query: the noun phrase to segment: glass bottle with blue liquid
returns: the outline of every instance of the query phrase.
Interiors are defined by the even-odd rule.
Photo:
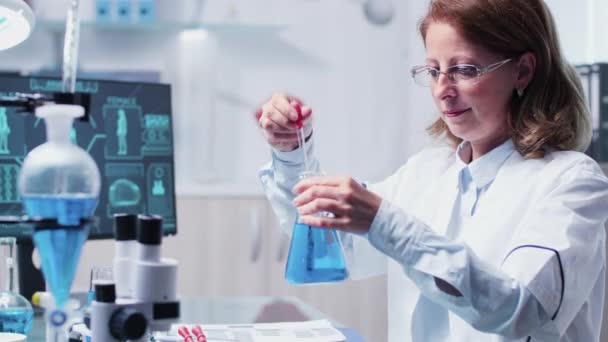
[[[27,335],[32,325],[33,315],[33,310],[31,304],[26,298],[19,294],[19,290],[17,286],[18,273],[15,257],[16,238],[12,237],[0,238],[0,274],[0,332],[4,332],[17,333]]]
[[[53,296],[59,315],[52,318],[56,326],[60,326],[65,315],[61,314],[68,297],[82,247],[88,236],[89,224],[82,224],[82,219],[92,217],[97,204],[100,188],[100,174],[97,165],[89,154],[71,141],[70,136],[73,120],[84,115],[84,107],[71,105],[48,105],[36,108],[36,116],[43,119],[46,125],[47,141],[30,151],[24,161],[19,176],[19,191],[27,216],[55,220],[58,225],[34,230],[33,240],[41,257],[43,274],[48,287]]]
[[[289,252],[286,266],[285,277],[288,282],[294,284],[307,284],[342,281],[348,278],[348,271],[339,237],[335,229],[315,227],[301,223],[297,215],[293,228]],[[320,172],[312,171],[309,166],[301,105],[295,101],[291,103],[298,114],[298,119],[296,123],[299,148],[303,156],[303,170],[299,175],[299,180],[315,176],[322,176]],[[321,212],[316,215],[325,216],[331,216],[331,213]]]
[[[329,228],[321,228],[308,225],[300,222],[298,215],[293,228],[292,235],[285,273],[285,277],[288,282],[294,284],[304,284],[334,282],[342,281],[348,278],[348,271],[344,256],[341,242],[336,230]],[[300,180],[308,177],[320,175],[319,173],[311,172],[304,172],[300,174]],[[323,212],[316,214],[320,216],[331,216],[331,213]]]
[[[348,272],[339,236],[336,231],[332,229],[315,227],[300,222],[298,216],[294,225],[286,267],[285,274],[287,281],[293,284],[308,284],[313,283],[336,282],[344,280],[348,278]],[[313,176],[321,175],[313,172],[304,172],[300,174],[300,179]],[[323,212],[316,214],[320,216],[330,216],[330,213]]]

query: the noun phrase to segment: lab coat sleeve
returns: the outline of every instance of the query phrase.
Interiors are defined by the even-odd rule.
[[[377,275],[386,274],[388,267],[388,261],[387,256],[372,246],[369,242],[367,234],[362,236],[354,234],[339,232],[345,251],[354,251],[346,253],[347,262],[349,266],[350,277],[353,279],[360,279]],[[364,183],[366,188],[383,198],[390,199],[394,197],[395,190],[399,188],[399,182],[407,175],[408,165],[406,164],[400,168],[397,172],[380,182],[368,184]]]
[[[608,181],[596,172],[582,170],[563,176],[555,188],[531,208],[519,227],[514,227],[520,236],[500,269],[479,259],[467,245],[437,234],[422,222],[387,201],[383,201],[369,231],[369,240],[377,248],[403,265],[405,272],[417,285],[425,296],[443,305],[479,330],[515,339],[532,335],[550,325],[554,327],[547,332],[554,337],[561,336],[591,290],[604,265],[603,255],[604,241],[603,228],[608,215]],[[541,245],[548,249],[527,248],[528,245]],[[564,276],[559,272],[563,268]]]
[[[261,168],[258,174],[267,197],[270,203],[283,231],[290,235],[297,216],[296,210],[292,203],[294,196],[291,189],[298,183],[298,175],[304,168],[303,156],[300,148],[289,152],[283,152],[272,149],[272,160]],[[365,237],[346,233],[340,233],[340,237],[347,262],[350,278],[357,279],[380,275],[386,272],[387,257],[371,246]],[[313,148],[313,138],[306,145],[310,170],[320,171],[318,160],[314,157]]]
[[[540,302],[552,318],[547,330],[553,330],[557,335],[562,336],[588,298],[605,266],[605,225],[608,218],[608,181],[597,164],[587,161],[565,172],[553,190],[527,214],[510,243],[510,251],[505,258],[502,267],[504,271],[524,284]]]
[[[272,159],[258,171],[258,175],[264,189],[267,198],[270,203],[283,231],[290,235],[296,219],[297,213],[292,202],[295,197],[291,189],[297,184],[300,171],[304,171],[304,163],[302,150],[298,148],[294,151],[284,152],[274,149],[271,149]],[[305,145],[310,171],[319,171],[320,167],[318,161],[314,156],[313,138]]]

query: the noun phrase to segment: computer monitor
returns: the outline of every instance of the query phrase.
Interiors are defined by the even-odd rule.
[[[72,141],[87,151],[97,163],[101,176],[101,190],[95,214],[99,219],[99,225],[90,230],[89,239],[105,239],[113,237],[113,214],[118,213],[132,213],[155,214],[163,217],[165,236],[177,233],[174,182],[174,152],[173,148],[170,86],[165,84],[112,81],[80,80],[76,84],[76,91],[91,94],[91,105],[88,121],[75,121],[71,136]],[[0,215],[24,215],[17,187],[19,170],[27,153],[46,140],[44,121],[34,116],[16,113],[16,108],[0,107]],[[10,96],[16,93],[52,93],[62,91],[61,79],[7,75],[0,75],[0,96]],[[14,236],[18,239],[22,293],[27,296],[32,290],[25,289],[36,279],[27,279],[31,262],[31,230],[23,226],[9,225],[0,225],[0,236]]]

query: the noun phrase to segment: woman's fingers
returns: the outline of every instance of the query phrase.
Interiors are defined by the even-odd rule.
[[[300,194],[304,192],[314,186],[321,186],[336,187],[341,185],[344,181],[345,177],[327,176],[318,176],[316,177],[309,177],[302,180],[296,184],[292,190],[296,194]]]
[[[337,216],[341,216],[350,215],[352,210],[352,206],[346,203],[338,201],[333,199],[327,198],[316,198],[309,202],[304,205],[299,206],[298,209],[299,214],[304,215],[311,215],[320,212],[329,212]]]
[[[271,129],[275,126],[278,126],[283,129],[290,131],[295,131],[296,127],[294,122],[293,122],[287,117],[285,113],[281,112],[282,111],[270,103],[264,105],[262,114],[260,118],[260,123],[263,128]]]
[[[284,133],[295,133],[295,129],[288,126],[290,125],[275,115],[263,115],[259,121],[260,127],[264,130],[269,132]]]
[[[350,177],[328,177],[324,176],[305,178],[294,187],[294,192],[298,194],[293,202],[297,209],[302,223],[322,227],[330,227],[356,233],[365,233],[369,228],[376,214],[381,202],[380,197],[370,192]],[[320,213],[332,213],[334,217],[329,217]]]
[[[333,217],[319,216],[307,215],[303,215],[299,217],[299,222],[303,224],[315,227],[337,229],[342,229],[346,230],[352,226],[352,221],[347,217]]]
[[[304,127],[304,133],[307,138],[312,131],[312,109],[307,106],[303,106],[301,101],[294,97],[281,93],[275,93],[255,114],[259,126],[269,144],[274,147],[282,151],[289,151],[293,150],[299,146],[299,141],[297,135],[298,126],[301,119]],[[301,106],[301,118],[294,106],[296,103]]]
[[[292,146],[297,143],[297,135],[292,133],[278,133],[266,131],[264,131],[265,138],[268,142],[270,144],[274,146],[278,144],[284,145],[287,144],[290,146]]]
[[[298,113],[291,103],[294,100],[286,94],[276,93],[278,94],[274,94],[270,102],[276,110],[277,110],[288,119],[293,122],[298,121],[299,117]],[[300,100],[296,102],[301,103]]]

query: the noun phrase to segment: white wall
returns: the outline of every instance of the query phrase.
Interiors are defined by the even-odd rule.
[[[564,53],[569,61],[574,64],[600,62],[608,62],[608,43],[605,38],[605,33],[608,28],[608,23],[605,18],[608,18],[608,2],[604,0],[582,0],[578,1],[558,0],[545,0],[552,12],[556,21]]]
[[[213,109],[214,119],[196,117],[215,128],[210,133],[210,144],[213,148],[212,169],[196,168],[191,178],[212,179],[222,183],[234,181],[245,185],[254,184],[258,188],[255,170],[268,159],[268,152],[251,120],[253,109],[277,90],[299,96],[313,107],[315,119],[315,135],[316,151],[325,171],[330,174],[350,174],[358,178],[376,180],[388,175],[403,163],[411,143],[420,141],[417,134],[409,134],[412,125],[409,119],[415,116],[416,122],[429,117],[429,113],[420,111],[410,98],[409,68],[413,59],[407,32],[415,32],[415,24],[407,20],[411,14],[406,3],[397,2],[398,14],[394,23],[388,27],[381,29],[370,26],[363,17],[361,7],[348,1],[281,1],[275,3],[274,11],[288,27],[278,35],[248,34],[225,34],[208,36],[196,49],[207,56],[215,56],[216,60],[209,59],[214,68],[199,64],[185,69],[181,80],[190,85],[199,74],[207,75],[214,80],[216,96],[211,99],[192,98],[198,105],[189,107]],[[187,56],[193,48],[181,47],[187,50],[180,56]],[[200,174],[202,170],[212,174]],[[185,131],[196,127],[190,125]]]

